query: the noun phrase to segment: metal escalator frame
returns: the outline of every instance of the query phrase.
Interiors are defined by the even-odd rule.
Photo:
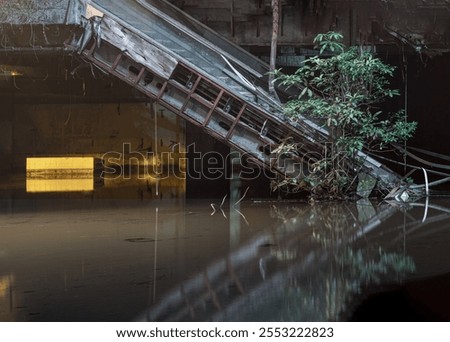
[[[163,74],[137,62],[123,50],[116,46],[106,38],[99,43],[98,39],[106,37],[92,37],[90,47],[82,52],[82,56],[102,69],[126,82],[155,100],[162,102],[164,106],[173,111],[188,121],[207,130],[209,134],[243,152],[253,156],[258,165],[283,173],[281,169],[274,169],[270,159],[264,152],[265,146],[274,146],[280,143],[263,135],[264,132],[256,130],[241,120],[245,110],[257,114],[265,124],[264,127],[270,127],[282,132],[294,133],[301,139],[301,133],[295,131],[294,127],[286,127],[277,117],[273,117],[227,90],[223,86],[204,76],[198,71],[180,61],[175,63],[170,73]],[[232,141],[237,127],[243,127],[247,133],[251,132],[253,136],[252,142],[259,144],[260,153],[252,153],[245,148],[245,144],[238,144]],[[189,102],[193,98],[210,109],[204,121],[200,122],[187,114],[185,110]],[[212,104],[195,94],[197,87],[202,80],[209,83],[220,91]],[[172,79],[173,74],[177,68],[184,68],[196,76],[196,81],[190,90]],[[185,94],[183,105],[179,108],[164,100],[163,96],[169,84]],[[151,92],[140,83],[146,72],[162,78],[162,86],[157,94]],[[232,99],[241,106],[236,117],[232,116],[216,107],[224,95]],[[119,51],[111,65],[95,57],[95,52],[102,49],[106,43]],[[215,113],[231,123],[227,130],[226,134],[219,134],[209,126],[213,114]],[[130,72],[126,75],[118,71],[118,66],[127,58],[139,66],[137,74]],[[150,44],[146,39],[129,30],[128,34],[133,34]],[[266,133],[272,133],[272,137],[281,136],[275,132],[271,132],[268,128]],[[105,21],[114,19],[109,18]],[[245,137],[250,140],[249,136]]]
[[[183,118],[192,123],[205,129],[210,135],[251,156],[254,163],[281,174],[297,175],[303,171],[303,166],[308,160],[310,152],[322,150],[323,146],[319,141],[327,134],[323,129],[306,119],[299,122],[287,122],[278,111],[272,108],[273,113],[259,103],[245,98],[238,91],[230,89],[219,81],[216,76],[211,77],[208,72],[198,67],[191,62],[175,54],[154,39],[113,14],[105,14],[99,25],[103,25],[105,21],[114,22],[116,27],[116,32],[120,35],[125,31],[148,47],[155,53],[163,55],[174,64],[167,70],[154,70],[147,62],[144,51],[139,44],[134,46],[141,54],[126,56],[130,51],[122,50],[122,54],[132,60],[139,68],[139,72],[131,78],[119,73],[108,65],[92,59],[92,55],[87,54],[81,49],[84,56],[94,63],[138,89],[154,99],[159,101],[167,108],[177,113]],[[184,104],[183,108],[178,108],[163,98],[168,86],[175,87],[181,92],[186,93],[186,88],[171,81],[172,74],[179,65],[191,71],[218,89],[222,89],[221,96],[217,96],[212,106],[188,90],[189,94],[184,96]],[[298,142],[300,156],[293,155],[282,165],[276,165],[276,158],[270,158],[271,152],[266,146],[276,146],[285,138],[291,136]],[[397,183],[401,177],[366,155],[362,155],[367,170],[375,177],[389,183]],[[217,105],[224,94],[246,105],[237,117],[229,116],[224,112],[217,109]],[[206,118],[201,124],[181,109],[186,109],[187,103],[193,98],[209,109]],[[140,80],[146,71],[157,76],[162,76],[163,80],[161,89],[157,95],[149,92],[140,85]],[[228,122],[224,124],[227,132],[223,134],[217,133],[218,127],[212,127],[209,122],[215,113]],[[121,51],[121,42],[111,36],[109,40],[116,40],[116,44],[109,42]],[[104,39],[104,28],[97,31],[97,39]],[[253,125],[250,119],[263,118],[259,125]],[[95,30],[91,30],[91,40],[95,40]],[[244,130],[239,137],[237,131]],[[238,82],[236,84],[244,88],[246,87]],[[244,115],[246,111],[250,112],[250,116]],[[91,50],[95,50],[96,46],[93,44]],[[118,65],[122,57],[117,60]],[[96,45],[101,45],[99,40]],[[238,137],[242,140],[237,142]],[[147,70],[142,69],[147,66]]]

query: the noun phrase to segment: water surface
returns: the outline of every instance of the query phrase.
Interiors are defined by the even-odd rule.
[[[422,319],[447,320],[449,315],[443,307],[450,304],[447,292],[441,287],[448,283],[450,235],[450,200],[443,198],[431,198],[426,208],[426,203],[406,204],[363,201],[355,203],[303,203],[258,201],[247,197],[235,206],[239,197],[185,201],[175,183],[161,184],[157,196],[154,185],[144,181],[137,185],[119,184],[89,192],[65,193],[26,193],[23,186],[4,186],[0,203],[0,321],[127,321],[132,320],[303,321],[350,320],[362,313],[368,299],[385,291],[397,297],[406,295],[404,302],[388,301],[391,311],[404,304],[408,310],[399,311],[394,320]]]

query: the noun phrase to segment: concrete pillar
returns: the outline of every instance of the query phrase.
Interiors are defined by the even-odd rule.
[[[13,137],[14,131],[14,97],[12,93],[8,98],[2,99],[0,103],[1,108],[0,113],[0,173],[6,174],[12,171],[12,167],[14,151]]]

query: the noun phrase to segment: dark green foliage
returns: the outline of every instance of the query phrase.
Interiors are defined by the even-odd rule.
[[[416,122],[406,122],[404,110],[392,113],[383,113],[380,106],[388,99],[399,95],[399,91],[389,89],[389,80],[393,75],[394,67],[385,64],[369,52],[357,47],[346,48],[341,42],[342,35],[334,32],[317,35],[314,41],[322,53],[331,53],[331,57],[325,58],[317,56],[305,60],[304,65],[291,75],[284,75],[276,71],[277,80],[287,86],[295,86],[302,89],[299,96],[285,104],[285,113],[295,120],[301,120],[304,116],[327,128],[329,135],[328,140],[323,142],[325,146],[322,157],[311,170],[313,171],[304,178],[303,182],[292,180],[296,186],[301,183],[303,188],[318,196],[342,197],[351,194],[355,187],[355,166],[358,162],[357,152],[364,149],[381,150],[390,143],[404,141],[411,137],[416,127]]]

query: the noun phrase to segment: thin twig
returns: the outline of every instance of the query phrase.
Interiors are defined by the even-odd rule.
[[[222,201],[219,207],[221,209],[227,197],[227,194],[224,195],[226,196],[224,196]]]
[[[244,220],[248,227],[249,225],[249,223],[246,218],[245,215],[242,214],[238,209],[234,208],[233,208]]]
[[[227,217],[223,209],[220,208],[221,211],[224,218],[227,219]]]
[[[210,216],[213,216],[214,215],[216,211],[214,203],[211,203],[210,206],[212,207],[213,211]]]
[[[245,191],[243,196],[233,205],[233,207],[240,203],[245,197],[249,189],[249,187],[247,187]]]

